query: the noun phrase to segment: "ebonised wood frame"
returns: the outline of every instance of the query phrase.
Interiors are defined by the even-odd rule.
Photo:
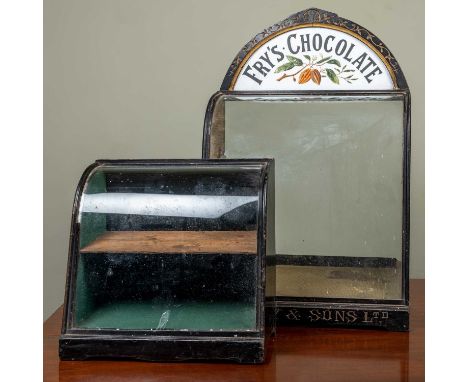
[[[274,331],[275,320],[272,310],[272,299],[265,295],[267,287],[274,294],[274,285],[267,285],[266,269],[267,263],[266,252],[272,252],[272,248],[267,248],[267,240],[271,240],[270,235],[274,235],[274,215],[267,217],[267,206],[274,206],[274,199],[267,203],[268,198],[274,198],[274,163],[273,159],[195,160],[98,160],[85,170],[78,184],[75,195],[72,214],[62,328],[59,343],[59,355],[62,360],[82,360],[92,358],[125,358],[148,361],[215,361],[245,363],[261,363],[265,361],[266,340]],[[252,331],[208,331],[146,330],[84,329],[75,327],[73,318],[75,309],[75,287],[79,246],[80,225],[77,221],[80,203],[87,180],[93,171],[101,165],[112,166],[160,166],[169,168],[180,166],[218,166],[220,170],[224,166],[239,166],[256,165],[261,167],[261,183],[259,187],[257,250],[259,258],[257,274],[258,284],[256,294],[257,329]]]

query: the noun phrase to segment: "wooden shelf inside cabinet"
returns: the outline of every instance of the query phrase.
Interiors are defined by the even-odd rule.
[[[234,253],[251,254],[255,255],[257,252],[257,231],[111,231],[103,234],[80,250],[81,253],[198,253]]]

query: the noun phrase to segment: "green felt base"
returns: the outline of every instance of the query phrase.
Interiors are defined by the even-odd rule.
[[[207,331],[214,330],[254,330],[256,326],[256,316],[255,305],[241,302],[215,302],[211,303],[183,302],[171,305],[160,302],[145,301],[141,302],[119,302],[106,305],[96,308],[84,319],[79,322],[77,326],[81,328],[98,329],[163,329]]]

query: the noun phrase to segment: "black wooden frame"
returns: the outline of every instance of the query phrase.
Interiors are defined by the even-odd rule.
[[[236,159],[230,160],[176,159],[174,160],[98,160],[85,170],[78,184],[73,203],[64,305],[61,335],[59,341],[59,355],[62,360],[80,360],[92,358],[126,358],[150,361],[219,361],[243,363],[261,363],[265,361],[266,341],[274,330],[275,320],[272,311],[272,302],[265,296],[266,286],[267,249],[267,241],[274,232],[267,224],[274,216],[267,217],[267,209],[274,206],[274,200],[268,202],[268,198],[274,198],[274,159]],[[257,242],[258,261],[257,278],[258,282],[256,294],[256,330],[248,331],[210,331],[142,330],[90,329],[76,328],[73,321],[75,306],[75,286],[79,248],[79,239],[80,227],[77,221],[80,203],[87,180],[96,168],[102,165],[115,166],[158,166],[170,168],[180,166],[218,166],[221,171],[224,166],[237,166],[256,165],[261,167],[261,183],[259,187]],[[274,289],[274,285],[268,285],[268,289]]]

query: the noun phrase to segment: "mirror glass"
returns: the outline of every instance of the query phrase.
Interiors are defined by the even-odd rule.
[[[276,296],[295,297],[402,300],[402,283],[403,125],[404,106],[403,97],[303,97],[231,96],[220,97],[215,107],[211,126],[210,155],[230,158],[275,157],[275,171],[277,279]]]

